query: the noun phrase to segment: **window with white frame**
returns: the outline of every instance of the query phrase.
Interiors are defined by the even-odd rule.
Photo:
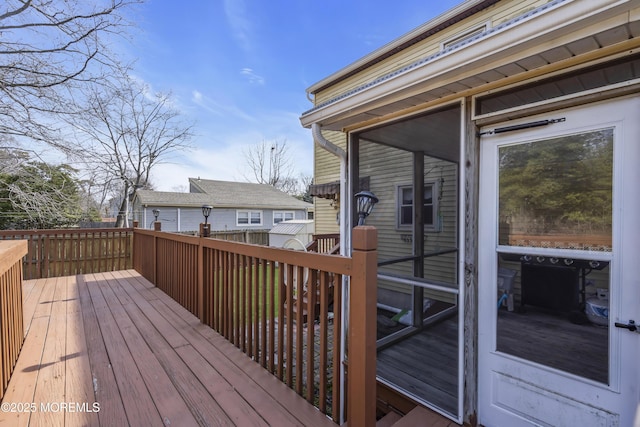
[[[292,211],[274,211],[273,214],[273,221],[274,225],[279,223],[283,221],[292,220],[294,219],[294,212]]]
[[[399,185],[397,188],[397,229],[411,229],[413,224],[413,209],[414,205],[413,194],[413,185]],[[423,217],[425,228],[435,228],[436,224],[435,222],[437,217],[436,212],[436,201],[434,198],[436,183],[424,183],[424,190]]]
[[[261,226],[263,223],[263,218],[262,211],[258,211],[238,210],[237,213],[237,226]]]

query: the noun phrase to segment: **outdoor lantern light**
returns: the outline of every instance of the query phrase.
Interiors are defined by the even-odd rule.
[[[369,216],[374,206],[379,200],[372,192],[366,191],[361,191],[355,195],[357,212],[359,216],[359,220],[358,225],[365,225],[365,217]]]
[[[202,208],[202,213],[205,219],[204,225],[205,224],[206,226],[207,222],[207,221],[212,209],[212,206],[208,205],[203,205]]]
[[[200,233],[202,237],[210,237],[210,226],[207,225],[208,218],[211,212],[212,208],[212,206],[208,205],[203,205],[202,208],[202,213],[205,219],[204,224],[201,224],[201,233]]]
[[[153,209],[152,212],[155,218],[156,223],[158,220],[158,218],[160,213],[159,209]]]

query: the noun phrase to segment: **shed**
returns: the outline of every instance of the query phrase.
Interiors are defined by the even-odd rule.
[[[315,228],[313,220],[290,220],[286,221],[283,221],[275,225],[269,232],[269,246],[296,249],[303,249],[312,241],[312,237]]]

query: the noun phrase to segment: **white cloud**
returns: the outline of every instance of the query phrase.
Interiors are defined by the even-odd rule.
[[[188,186],[188,178],[195,178],[200,177],[204,179],[212,179],[232,181],[246,181],[238,170],[237,165],[244,164],[244,158],[237,155],[233,149],[221,149],[200,148],[189,153],[185,158],[179,159],[174,159],[174,163],[166,163],[157,165],[153,173],[152,181],[157,191],[173,191],[174,188],[180,186]]]
[[[258,117],[259,126],[237,127],[223,134],[212,132],[212,135],[202,135],[193,143],[199,146],[194,150],[172,159],[172,163],[160,164],[154,169],[152,181],[158,191],[170,191],[179,185],[188,185],[188,178],[193,177],[243,182],[252,180],[253,174],[248,166],[244,153],[252,147],[264,141],[286,142],[295,170],[294,175],[297,179],[299,174],[313,175],[313,142],[310,130],[301,127],[296,113],[284,112],[271,112]]]
[[[246,77],[249,82],[249,83],[254,84],[264,85],[265,81],[265,79],[261,76],[256,74],[253,69],[249,68],[243,68],[240,73],[244,76]]]
[[[224,103],[226,104],[219,103],[197,90],[193,90],[191,99],[194,104],[208,112],[217,116],[225,116],[229,114],[241,119],[253,122],[255,121],[254,117],[245,112],[232,103]]]
[[[234,38],[237,39],[242,49],[246,51],[251,51],[251,46],[250,36],[251,30],[251,24],[247,17],[245,0],[224,0],[224,7],[227,20],[232,30]]]

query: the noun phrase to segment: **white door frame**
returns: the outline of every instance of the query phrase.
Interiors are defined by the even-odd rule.
[[[640,321],[640,198],[640,99],[635,96],[538,115],[511,122],[510,125],[566,116],[566,122],[482,138],[480,167],[479,248],[478,272],[479,282],[479,370],[478,403],[479,423],[488,426],[572,425],[633,426],[640,393],[640,361],[639,356],[640,334],[614,327],[615,322]],[[590,253],[589,256],[611,261],[611,287],[618,286],[619,291],[611,295],[609,325],[609,360],[610,386],[543,366],[496,351],[496,338],[497,252],[520,252],[524,249],[535,255],[536,248],[515,248],[497,245],[497,150],[500,145],[552,137],[563,134],[615,126],[614,137],[613,215],[613,249],[611,253]],[[579,258],[591,251],[557,250],[562,254]]]

